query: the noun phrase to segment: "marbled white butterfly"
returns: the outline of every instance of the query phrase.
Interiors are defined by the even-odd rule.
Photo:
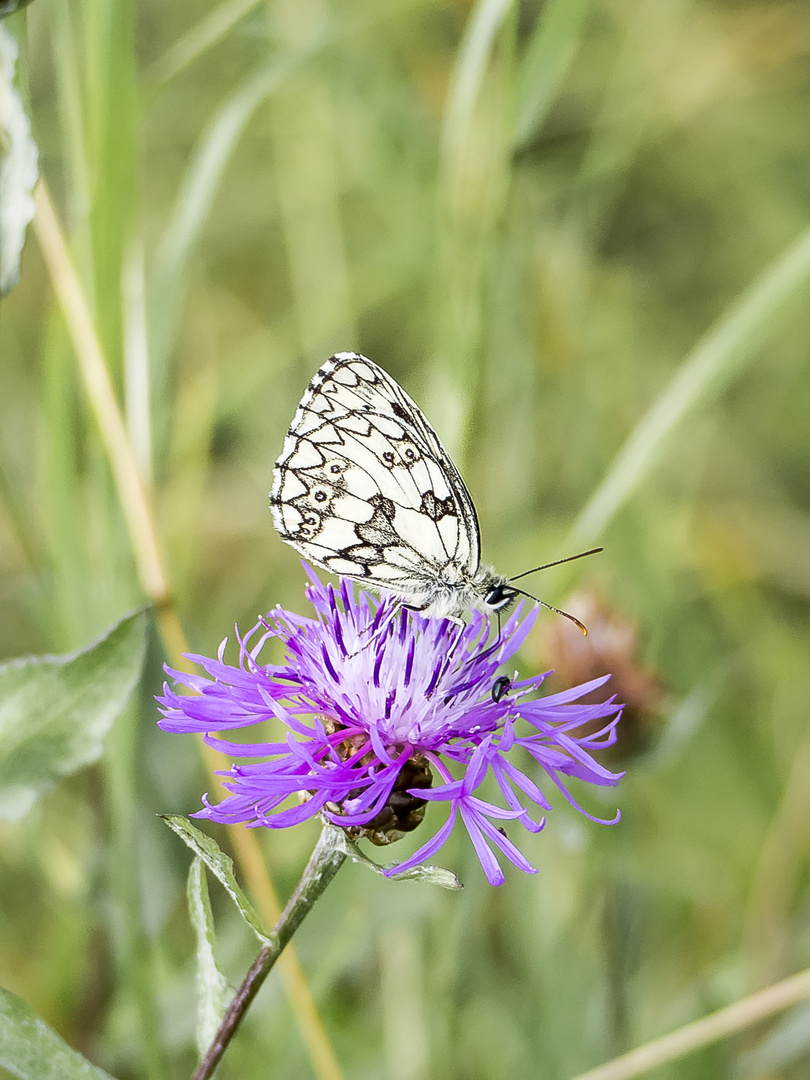
[[[345,352],[333,356],[316,372],[301,400],[275,466],[270,502],[275,526],[281,537],[311,562],[331,572],[392,593],[408,607],[428,615],[456,617],[473,608],[490,613],[506,609],[520,591],[508,579],[480,563],[480,535],[474,504],[457,468],[419,407],[384,370],[359,353]]]

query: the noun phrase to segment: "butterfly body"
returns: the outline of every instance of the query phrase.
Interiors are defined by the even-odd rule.
[[[275,527],[285,541],[318,566],[396,595],[405,605],[429,615],[457,617],[470,608],[490,612],[506,609],[516,595],[507,578],[480,564],[479,526],[471,497],[453,461],[418,406],[387,373],[359,353],[339,353],[324,364],[313,377],[299,405],[274,470],[271,504]]]

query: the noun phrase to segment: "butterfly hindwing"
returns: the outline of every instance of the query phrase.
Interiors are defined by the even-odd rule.
[[[275,467],[271,503],[275,525],[282,537],[311,561],[335,573],[360,578],[373,585],[392,590],[419,603],[425,580],[459,573],[467,577],[477,573],[479,562],[479,531],[472,500],[452,460],[419,408],[387,373],[359,353],[342,353],[330,359],[314,376],[301,401]]]

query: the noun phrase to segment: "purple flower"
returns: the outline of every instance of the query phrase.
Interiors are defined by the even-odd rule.
[[[337,590],[311,575],[307,596],[317,616],[307,619],[276,607],[239,641],[239,666],[224,662],[224,641],[216,659],[190,656],[210,677],[167,670],[176,683],[194,692],[191,696],[163,687],[161,728],[170,732],[202,732],[211,746],[238,759],[225,775],[229,795],[216,806],[204,799],[199,816],[222,822],[282,828],[320,814],[355,837],[363,836],[378,844],[390,843],[421,824],[427,803],[443,803],[449,812],[446,821],[412,857],[387,871],[394,874],[428,860],[443,846],[460,814],[490,884],[505,881],[494,848],[524,872],[536,872],[503,828],[514,820],[532,833],[542,830],[546,819],[533,820],[528,808],[551,809],[548,801],[531,775],[544,774],[580,812],[599,822],[580,807],[566,787],[570,776],[601,786],[615,785],[621,777],[598,764],[589,751],[614,744],[620,709],[613,701],[584,705],[575,702],[607,681],[608,675],[546,698],[535,696],[546,675],[509,683],[495,673],[518,649],[535,623],[537,609],[523,617],[519,607],[502,627],[496,648],[484,648],[490,625],[476,611],[467,625],[401,610],[389,596],[379,601],[343,579]],[[267,721],[281,722],[287,729],[284,741],[232,742],[224,734]],[[287,649],[281,665],[259,663],[262,647],[274,637]],[[491,773],[504,805],[485,800],[478,791]]]

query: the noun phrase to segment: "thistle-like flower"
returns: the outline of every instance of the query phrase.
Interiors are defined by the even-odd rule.
[[[599,704],[575,704],[605,682],[608,675],[549,697],[535,695],[546,675],[511,682],[496,672],[516,652],[536,621],[537,609],[523,617],[519,607],[501,629],[496,646],[485,648],[489,626],[485,616],[475,612],[466,626],[399,608],[390,597],[378,600],[343,579],[337,591],[312,574],[307,593],[316,617],[304,618],[276,607],[239,642],[239,665],[226,664],[224,640],[215,659],[191,655],[208,677],[166,670],[175,682],[194,693],[184,695],[164,686],[161,727],[168,732],[201,732],[214,748],[236,759],[223,782],[231,794],[214,806],[205,796],[199,818],[281,829],[319,814],[354,838],[365,837],[380,845],[399,839],[422,823],[427,803],[442,803],[449,810],[446,820],[410,858],[386,871],[395,874],[427,861],[446,843],[459,814],[491,885],[505,881],[494,848],[524,872],[537,872],[505,831],[510,822],[539,833],[546,820],[532,818],[528,808],[551,809],[537,782],[544,774],[578,811],[599,822],[579,806],[566,786],[571,777],[601,786],[615,785],[621,777],[596,763],[590,751],[614,744],[621,707],[611,699]],[[265,721],[280,723],[287,732],[283,741],[232,742],[226,733]],[[260,663],[262,648],[274,637],[286,648],[284,663]],[[499,789],[501,806],[480,794],[486,778],[494,796]]]

